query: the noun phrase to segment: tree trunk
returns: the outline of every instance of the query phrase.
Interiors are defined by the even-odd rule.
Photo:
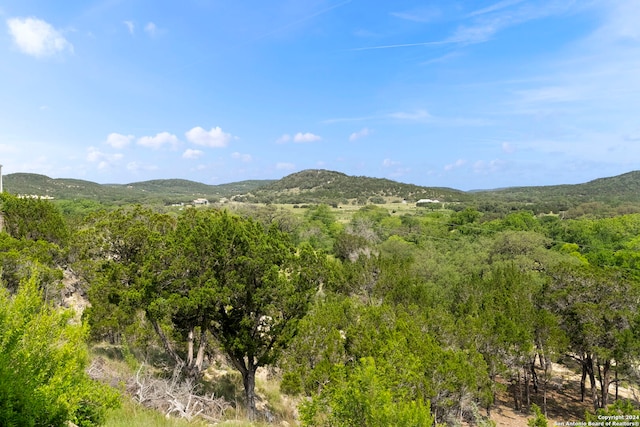
[[[193,363],[194,341],[194,330],[195,329],[191,328],[188,334],[188,347],[187,360],[187,364],[190,368],[191,367]]]
[[[522,410],[524,405],[523,400],[523,391],[522,382],[520,374],[520,371],[518,370],[517,380],[519,397],[520,407],[521,411]]]
[[[184,362],[182,358],[177,354],[168,338],[156,320],[148,316],[150,322],[153,326],[154,330],[161,340],[163,346],[165,350],[175,361],[178,366],[182,365],[184,368]]]
[[[584,357],[585,356],[581,356],[581,364],[582,372],[580,384],[581,394],[581,402],[584,402],[586,391],[586,380],[587,372],[586,361]]]
[[[511,379],[514,402],[514,409],[516,410],[520,410],[521,408],[521,401],[519,398],[521,393],[520,386],[520,372],[521,371],[517,370],[516,377]]]
[[[602,367],[598,364],[601,389],[601,398],[600,407],[605,408],[608,404],[608,391],[610,386],[611,378],[611,361],[607,359]]]
[[[252,421],[256,419],[256,406],[255,383],[255,374],[258,366],[251,364],[243,373],[243,381],[248,417]]]
[[[597,391],[597,386],[595,378],[594,367],[593,359],[591,354],[587,354],[586,359],[585,358],[587,372],[590,381],[592,398],[594,411],[597,411],[600,407],[599,403],[599,399]]]
[[[615,373],[615,400],[617,401],[619,398],[619,386],[618,373],[617,364],[616,362]]]
[[[529,370],[526,364],[523,368],[524,386],[526,406],[529,407],[531,403],[530,401],[530,397]]]
[[[200,337],[199,346],[195,362],[196,367],[199,372],[202,371],[202,367],[204,359],[205,352],[206,346],[206,330],[205,328],[201,328],[201,332]]]

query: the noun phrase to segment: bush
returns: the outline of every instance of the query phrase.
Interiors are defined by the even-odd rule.
[[[0,286],[0,426],[62,426],[71,421],[81,427],[87,427],[101,424],[104,420],[107,409],[118,405],[118,396],[114,390],[105,385],[92,381],[84,371],[88,358],[88,353],[84,341],[87,330],[83,325],[71,324],[72,312],[59,310],[44,302],[34,276],[22,283],[16,295],[12,296],[4,286]]]

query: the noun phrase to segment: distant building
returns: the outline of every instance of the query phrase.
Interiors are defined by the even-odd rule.
[[[199,198],[194,200],[193,199],[193,204],[197,206],[199,206],[208,205],[209,203],[208,199],[203,198]]]
[[[26,195],[20,194],[16,196],[22,199],[28,199],[26,198],[33,199],[48,200],[52,200],[55,198],[54,197],[46,195],[44,196],[39,195],[35,195],[31,194],[32,195]]]
[[[432,200],[433,199],[421,199],[416,202],[416,205],[428,203],[440,203],[440,201],[436,199]]]

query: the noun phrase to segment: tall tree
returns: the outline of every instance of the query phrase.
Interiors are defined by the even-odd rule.
[[[298,321],[307,313],[311,299],[321,285],[323,257],[306,245],[297,250],[287,235],[274,226],[267,228],[255,221],[234,216],[224,211],[200,211],[190,214],[199,227],[191,228],[192,232],[207,236],[207,251],[199,256],[194,254],[193,261],[205,259],[209,260],[205,276],[199,279],[206,287],[207,300],[212,306],[208,313],[213,317],[207,327],[219,343],[233,365],[242,375],[245,394],[249,414],[253,419],[256,410],[255,381],[256,370],[261,366],[273,363],[296,333]],[[190,247],[197,251],[201,250],[195,246]]]

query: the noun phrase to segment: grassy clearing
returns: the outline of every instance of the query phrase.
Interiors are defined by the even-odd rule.
[[[109,415],[104,427],[197,427],[202,427],[207,426],[207,424],[195,421],[190,423],[188,421],[171,418],[167,419],[164,415],[159,412],[148,409],[136,404],[126,397],[123,397],[123,402],[120,408],[112,411]]]

